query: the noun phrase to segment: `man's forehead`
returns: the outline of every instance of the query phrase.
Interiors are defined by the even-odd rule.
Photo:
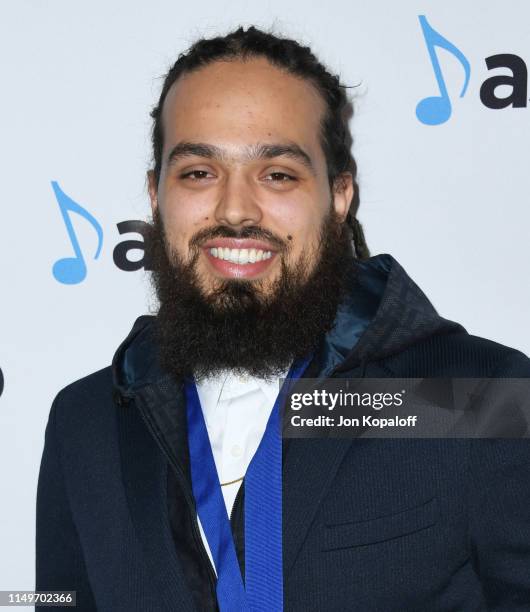
[[[163,106],[162,120],[165,136],[166,151],[181,140],[214,142],[217,138],[221,143],[236,135],[242,144],[249,145],[259,142],[295,141],[303,148],[310,148],[319,143],[320,129],[320,119],[324,111],[324,101],[312,84],[275,67],[264,60],[217,62],[181,77],[170,89]]]
[[[222,92],[235,93],[245,91],[257,99],[263,99],[264,94],[279,95],[283,98],[290,95],[297,97],[304,95],[299,102],[306,102],[311,99],[315,104],[323,103],[322,97],[310,80],[294,74],[279,66],[275,66],[264,57],[244,59],[217,60],[181,75],[170,88],[168,97],[177,95],[199,93],[206,96],[210,90],[214,96]]]

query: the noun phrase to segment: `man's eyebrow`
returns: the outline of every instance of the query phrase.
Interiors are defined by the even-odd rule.
[[[278,157],[288,157],[302,164],[314,175],[316,175],[316,170],[309,154],[298,145],[292,142],[287,142],[283,143],[263,143],[247,147],[244,154],[245,161],[252,161],[262,159],[272,159]],[[168,155],[167,160],[168,165],[184,157],[195,156],[222,161],[229,157],[224,150],[214,145],[198,142],[190,142],[184,141],[177,144],[173,147]]]

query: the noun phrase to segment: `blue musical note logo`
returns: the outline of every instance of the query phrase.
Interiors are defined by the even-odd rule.
[[[53,265],[53,275],[57,281],[63,284],[77,284],[83,281],[87,274],[87,266],[70,218],[70,213],[75,213],[88,221],[92,226],[96,232],[98,239],[97,249],[93,259],[98,259],[101,252],[103,241],[103,231],[98,221],[87,211],[63,192],[56,181],[51,182],[63,219],[64,223],[74,251],[74,257],[68,257],[60,259]]]
[[[465,95],[469,82],[471,69],[469,61],[457,47],[432,28],[424,15],[420,15],[419,18],[428,51],[440,92],[440,96],[431,96],[423,99],[417,104],[416,111],[416,115],[419,121],[427,125],[439,125],[447,121],[450,117],[452,112],[452,108],[450,99],[440,66],[436,51],[437,47],[445,50],[449,52],[459,61],[463,68],[465,77],[463,86],[461,90],[460,99]]]

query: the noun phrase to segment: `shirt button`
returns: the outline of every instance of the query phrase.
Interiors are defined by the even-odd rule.
[[[232,456],[237,457],[241,456],[242,452],[242,448],[238,445],[234,445],[233,447],[232,445],[231,452]]]

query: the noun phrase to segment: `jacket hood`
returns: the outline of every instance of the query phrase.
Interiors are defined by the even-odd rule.
[[[465,331],[462,326],[439,316],[432,304],[396,260],[390,254],[381,254],[362,261],[355,261],[350,274],[351,281],[346,295],[338,307],[333,328],[324,337],[316,353],[311,368],[313,378],[321,378],[396,353],[432,335],[460,330]],[[164,384],[172,377],[160,367],[154,335],[154,316],[141,316],[136,321],[130,333],[117,350],[112,363],[115,391],[125,397],[132,397],[140,388],[155,384]]]

